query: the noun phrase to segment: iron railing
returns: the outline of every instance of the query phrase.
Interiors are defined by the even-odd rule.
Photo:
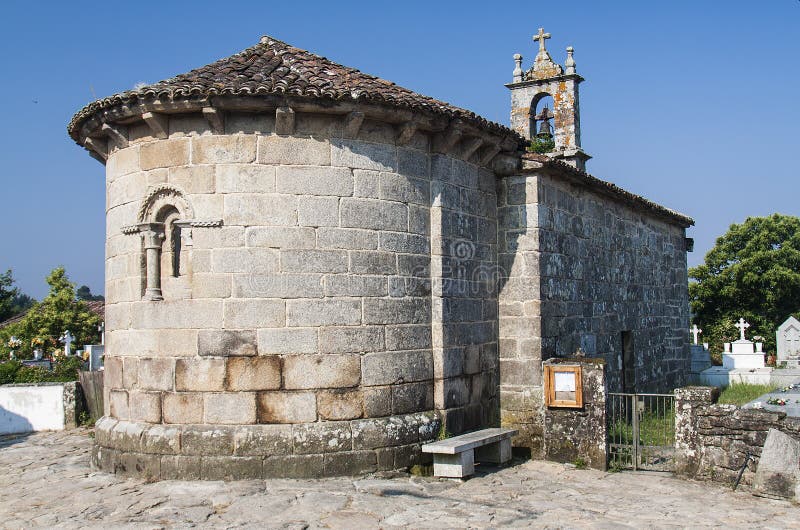
[[[609,393],[607,401],[609,469],[623,469],[665,471],[672,471],[674,454],[675,422],[674,396],[670,394],[624,393]]]

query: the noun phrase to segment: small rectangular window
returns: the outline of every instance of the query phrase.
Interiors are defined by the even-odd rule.
[[[622,360],[621,374],[622,376],[622,388],[624,393],[631,393],[635,392],[636,385],[635,368],[635,354],[634,347],[633,334],[630,330],[621,332]]]

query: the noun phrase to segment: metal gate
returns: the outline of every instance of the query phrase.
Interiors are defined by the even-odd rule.
[[[609,393],[607,403],[608,432],[608,468],[614,470],[632,469],[637,470],[672,471],[674,458],[675,422],[674,396],[670,394]]]

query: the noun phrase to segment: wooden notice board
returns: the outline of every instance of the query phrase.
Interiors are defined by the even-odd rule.
[[[550,407],[583,408],[582,393],[582,369],[580,365],[544,365],[545,396],[546,406]]]

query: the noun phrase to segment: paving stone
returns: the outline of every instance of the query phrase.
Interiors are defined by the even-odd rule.
[[[689,520],[696,527],[757,528],[767,523],[772,528],[796,528],[797,508],[788,502],[760,498],[716,484],[682,480],[663,473],[606,473],[540,461],[517,461],[505,468],[479,466],[477,475],[466,482],[393,474],[372,477],[251,481],[193,481],[200,477],[201,456],[163,455],[156,465],[162,479],[180,479],[152,483],[90,470],[88,457],[93,442],[85,429],[0,438],[0,498],[25,501],[0,503],[2,525],[15,528],[46,527],[183,527],[187,526],[288,528],[292,527],[391,528],[469,527],[474,528],[524,527],[684,527]],[[263,463],[262,476],[318,477],[340,465],[347,466],[347,453],[318,454],[268,457]],[[205,457],[207,476],[224,479],[226,461]],[[372,462],[370,449],[357,457],[361,471],[370,471]],[[395,450],[395,459],[401,463],[413,460],[413,453],[404,446]],[[259,466],[258,459],[234,461],[248,473]],[[139,458],[116,461],[135,466]],[[111,461],[111,451],[98,458]],[[221,469],[219,473],[210,469],[212,463]]]

